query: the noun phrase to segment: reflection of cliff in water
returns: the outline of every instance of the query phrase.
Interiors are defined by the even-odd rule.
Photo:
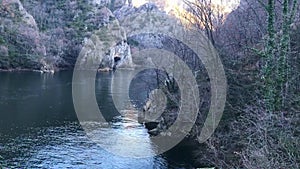
[[[169,159],[167,155],[145,158],[127,158],[118,156],[107,151],[88,138],[86,134],[78,123],[72,100],[72,72],[59,72],[53,75],[49,75],[29,72],[25,73],[6,73],[0,72],[1,79],[0,84],[0,116],[0,154],[3,158],[0,162],[2,162],[9,168],[38,168],[42,166],[46,168],[66,168],[70,167],[81,168],[143,168],[147,169],[156,168],[190,168],[189,162]],[[130,108],[126,107],[129,98],[133,105],[137,105],[147,99],[148,87],[151,82],[156,82],[151,80],[151,71],[140,73],[130,83],[129,79],[133,75],[131,71],[123,70],[114,72],[99,73],[94,81],[96,87],[95,92],[98,104],[102,114],[111,123],[103,124],[89,121],[84,123],[91,126],[95,124],[94,136],[98,137],[101,142],[112,150],[119,150],[124,153],[135,154],[147,153],[151,155],[155,150],[147,131],[142,124],[136,123],[137,113]],[[84,95],[89,90],[88,81],[92,77],[85,77],[77,85],[82,85],[81,91]],[[117,95],[115,102],[123,103],[121,109],[124,116],[121,117],[112,100],[112,95]],[[130,90],[130,97],[124,94],[124,83]],[[179,153],[171,153],[180,159],[182,156],[182,151]],[[83,95],[88,102],[90,97]],[[114,83],[114,90],[111,90],[112,83]]]

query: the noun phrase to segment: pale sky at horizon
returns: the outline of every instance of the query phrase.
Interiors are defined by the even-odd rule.
[[[223,5],[226,7],[226,12],[230,12],[231,11],[239,5],[240,0],[212,0],[214,4]],[[183,4],[183,1],[181,0],[160,0],[162,1],[166,1],[164,2],[168,5],[165,8],[166,11],[168,11],[178,5],[179,6]],[[138,7],[148,2],[151,2],[151,0],[132,0],[134,6]]]

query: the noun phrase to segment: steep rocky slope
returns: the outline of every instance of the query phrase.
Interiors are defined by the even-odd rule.
[[[33,16],[28,13],[19,0],[2,0],[0,8],[0,21],[1,25],[0,30],[0,52],[1,56],[0,63],[0,69],[10,69],[31,68],[35,69],[41,67],[42,60],[46,55],[46,51],[45,47],[42,43],[42,41],[37,24]]]
[[[85,38],[89,38],[95,31],[106,25],[111,21],[115,19],[111,9],[116,10],[125,5],[125,0],[112,1],[108,0],[81,0],[77,1],[67,0],[56,1],[48,0],[43,1],[33,0],[24,1],[14,0],[2,0],[0,3],[0,20],[1,26],[0,33],[0,56],[1,54],[0,65],[0,69],[41,69],[45,71],[58,69],[71,68],[73,67],[81,49]]]

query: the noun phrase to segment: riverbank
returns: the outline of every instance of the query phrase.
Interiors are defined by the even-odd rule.
[[[0,69],[0,72],[43,72],[41,70],[35,69]]]

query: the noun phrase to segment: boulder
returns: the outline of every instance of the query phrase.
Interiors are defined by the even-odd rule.
[[[145,125],[145,127],[150,131],[155,129],[158,130],[157,127],[159,123],[160,122],[147,122],[143,124]]]

